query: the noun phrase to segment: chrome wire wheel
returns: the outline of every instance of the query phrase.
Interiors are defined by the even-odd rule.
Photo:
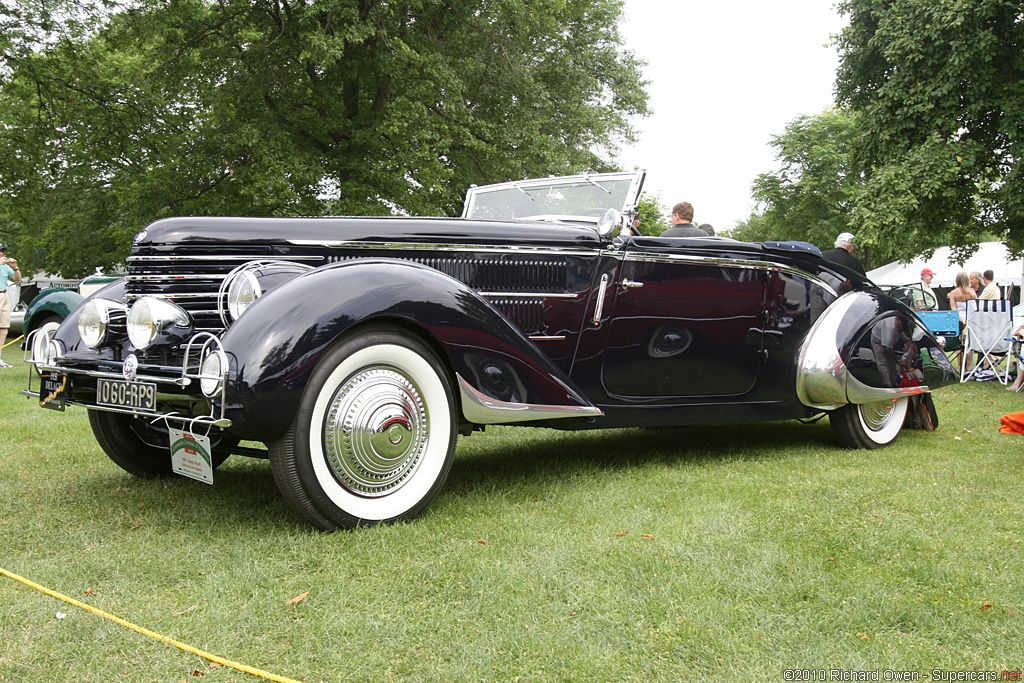
[[[328,408],[323,431],[325,457],[332,472],[340,484],[355,494],[371,497],[388,495],[404,485],[415,473],[424,456],[430,426],[428,413],[421,391],[406,374],[393,367],[370,367],[357,372],[345,381]]]

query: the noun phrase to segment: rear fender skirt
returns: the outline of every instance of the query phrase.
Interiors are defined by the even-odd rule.
[[[796,389],[799,400],[807,406],[823,410],[831,410],[850,403],[861,404],[928,392],[956,381],[956,373],[936,340],[912,310],[895,300],[877,293],[856,291],[845,294],[828,307],[815,323],[799,349],[796,366]]]
[[[231,362],[226,390],[227,412],[240,437],[266,441],[280,436],[292,422],[303,390],[318,360],[330,344],[357,325],[378,320],[414,327],[432,338],[456,375],[466,421],[491,424],[563,417],[597,416],[601,414],[536,346],[489,303],[459,281],[429,267],[401,259],[368,259],[345,262],[313,270],[281,285],[257,300],[223,335],[222,342]]]

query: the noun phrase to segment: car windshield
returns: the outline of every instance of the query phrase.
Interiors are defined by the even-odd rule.
[[[590,174],[535,180],[527,180],[470,188],[467,195],[463,218],[503,220],[514,219],[574,220],[594,222],[606,211],[612,208],[624,212],[634,206],[640,191],[644,175],[643,170],[631,173]]]

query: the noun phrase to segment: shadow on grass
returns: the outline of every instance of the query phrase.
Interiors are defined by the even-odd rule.
[[[472,496],[482,491],[511,490],[522,488],[552,490],[582,476],[656,465],[671,466],[692,465],[718,467],[733,462],[788,457],[805,457],[823,450],[837,449],[826,420],[810,425],[792,421],[773,423],[663,428],[638,428],[571,432],[549,429],[498,427],[460,439],[453,467],[439,498]],[[288,505],[276,487],[268,462],[234,456],[215,472],[213,486],[177,476],[154,480],[138,480],[109,463],[91,473],[82,473],[77,483],[62,494],[75,509],[91,509],[99,503],[114,508],[113,523],[132,526],[144,517],[148,524],[179,528],[224,530],[254,526],[311,528]]]
[[[492,438],[491,434],[462,437],[447,485],[447,490],[471,490],[476,487],[504,486],[529,480],[549,479],[556,482],[583,472],[616,471],[650,465],[713,465],[739,460],[756,460],[841,449],[834,440],[827,419],[811,424],[794,421],[732,425],[713,425],[655,428],[636,428],[579,432],[511,427],[500,428],[501,438]]]

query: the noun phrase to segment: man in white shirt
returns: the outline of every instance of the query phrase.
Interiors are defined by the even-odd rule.
[[[994,281],[994,274],[993,270],[986,270],[982,275],[982,280],[984,287],[979,296],[979,299],[988,300],[996,300],[1001,298],[1001,294],[999,288]]]

